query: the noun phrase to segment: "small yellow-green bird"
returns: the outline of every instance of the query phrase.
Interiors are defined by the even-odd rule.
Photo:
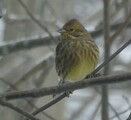
[[[55,60],[56,66],[56,70],[58,74],[60,80],[66,82],[66,81],[73,82],[82,80],[94,70],[97,64],[99,55],[99,50],[95,42],[89,33],[78,20],[74,19],[72,19],[66,23],[63,27],[63,28],[57,31],[60,33],[61,33],[60,41],[57,46],[56,49],[56,56]]]

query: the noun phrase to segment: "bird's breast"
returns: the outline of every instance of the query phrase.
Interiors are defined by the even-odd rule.
[[[72,57],[76,57],[73,59],[77,59],[75,62],[70,65],[68,70],[69,70],[67,74],[66,80],[73,81],[78,81],[83,79],[93,71],[97,63],[97,59],[93,58],[93,54],[94,54],[93,52],[88,50],[83,49],[81,50],[76,50],[73,54],[72,52]]]
[[[60,78],[61,79],[69,81],[78,81],[83,79],[93,71],[97,64],[98,60],[98,55],[99,53],[98,48],[94,42],[92,41],[86,41],[78,42],[80,41],[70,42],[72,41],[68,42],[64,41],[66,42],[61,42],[61,44],[59,44],[58,50],[57,48],[56,65],[56,69]]]

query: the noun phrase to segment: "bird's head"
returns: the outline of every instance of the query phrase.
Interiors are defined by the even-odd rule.
[[[79,21],[75,19],[72,19],[66,23],[63,27],[63,28],[58,30],[59,34],[60,32],[62,36],[68,36],[76,38],[77,37],[83,36],[86,31],[86,30],[83,26]]]

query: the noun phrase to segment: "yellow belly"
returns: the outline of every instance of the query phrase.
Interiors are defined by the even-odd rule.
[[[82,59],[84,60],[82,60],[77,64],[70,68],[70,69],[67,76],[66,80],[71,81],[77,81],[82,80],[94,70],[95,66],[95,64],[90,60],[85,59],[87,60]]]

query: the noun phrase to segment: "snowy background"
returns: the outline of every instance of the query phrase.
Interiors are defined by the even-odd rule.
[[[50,35],[44,30],[36,23],[33,20],[30,16],[22,6],[19,0],[0,0],[0,14],[3,16],[0,20],[0,63],[0,93],[9,92],[19,90],[26,90],[35,88],[39,88],[53,86],[58,84],[56,72],[54,66],[54,54],[55,48],[57,43],[51,39],[48,39],[53,41],[50,45],[50,42],[46,45],[30,48],[32,49],[26,49],[23,47],[20,51],[19,48],[12,52],[9,51],[6,47],[6,45],[11,44],[15,45],[16,42],[23,41],[28,41],[34,39],[43,39],[46,35],[46,37]],[[65,22],[72,18],[78,18],[81,22],[92,35],[99,47],[100,51],[100,55],[99,64],[103,62],[104,57],[104,32],[96,32],[103,29],[103,0],[36,0],[22,0],[32,15],[43,25],[47,28],[52,35],[56,36],[58,35],[57,30],[62,27]],[[51,117],[44,116],[41,112],[37,117],[41,120],[101,120],[101,86],[99,86],[97,91],[92,87],[87,88],[80,90],[75,91],[70,98],[66,98],[53,106],[44,111]],[[126,120],[131,110],[131,85],[130,80],[129,82],[114,84],[109,85],[109,116],[110,120]],[[130,12],[131,0],[111,0],[110,3],[110,25],[115,26],[110,32],[110,36],[114,33],[124,21]],[[130,45],[120,53],[115,59],[111,61],[110,66],[110,75],[115,74],[119,74],[131,71],[131,45]],[[111,54],[113,53],[128,40],[131,38],[131,19],[127,26],[120,35],[116,39],[111,46]],[[12,110],[0,106],[0,118],[3,120],[23,120],[24,117]],[[36,109],[33,106],[27,103],[26,100],[15,100],[10,102],[29,112],[30,112]],[[31,103],[38,107],[40,107],[45,104],[52,100],[52,96],[48,96],[43,98],[35,99],[29,99]],[[13,85],[16,89],[12,88],[11,85]],[[5,47],[2,50],[1,48],[5,45]],[[100,71],[101,73],[104,71]]]

